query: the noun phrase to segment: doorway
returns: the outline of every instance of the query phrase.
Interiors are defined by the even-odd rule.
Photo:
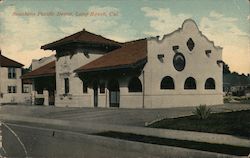
[[[49,105],[55,105],[55,91],[53,90],[49,90]]]
[[[119,84],[117,80],[110,80],[108,84],[109,95],[109,99],[110,107],[119,107],[120,105],[120,93]]]
[[[96,81],[95,80],[93,84],[94,98],[94,107],[98,107],[98,82]]]

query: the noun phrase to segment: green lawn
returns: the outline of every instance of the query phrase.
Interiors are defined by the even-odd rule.
[[[227,134],[237,136],[248,138],[250,138],[250,110],[243,110],[245,111],[241,111],[222,113],[213,113],[209,118],[205,120],[201,120],[194,116],[195,115],[183,117],[171,119],[165,119],[150,125],[149,127],[156,128],[160,128],[173,129],[182,130],[195,131],[213,133]]]
[[[200,150],[214,152],[220,153],[233,155],[244,156],[248,155],[249,153],[250,148],[244,147],[240,147],[227,145],[219,144],[214,144],[202,142],[188,141],[184,140],[180,140],[164,138],[154,137],[150,136],[140,135],[129,133],[116,132],[112,131],[106,131],[108,132],[96,133],[95,135],[114,138],[119,139],[131,141],[141,142],[145,143],[162,145],[180,147]]]
[[[171,119],[165,119],[148,126],[154,128],[162,128],[182,130],[199,131],[203,132],[216,133],[228,134],[246,138],[249,139],[250,137],[250,110],[245,110],[243,111],[232,112],[224,113],[215,113],[211,114],[209,118],[205,120],[201,120],[196,116],[190,116]],[[202,142],[189,141],[164,138],[154,137],[150,136],[140,135],[129,133],[125,133],[110,131],[98,133],[96,135],[115,138],[118,139],[148,143],[153,144],[172,146],[208,151],[221,153],[233,155],[244,156],[248,155],[250,148],[248,147],[241,147],[219,144],[213,144]]]

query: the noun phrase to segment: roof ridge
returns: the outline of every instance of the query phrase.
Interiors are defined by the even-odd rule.
[[[141,41],[148,39],[146,38],[141,38],[139,39],[138,39],[130,41],[124,42],[124,44],[127,44]]]
[[[81,35],[81,33],[83,33],[88,32],[84,29],[78,32],[74,34],[76,35],[78,33],[78,34],[74,40],[75,41],[79,40],[79,39]]]
[[[53,42],[57,42],[63,40],[67,38],[69,38],[78,34],[79,34],[78,36],[79,36],[81,35],[79,33],[83,31],[79,31],[77,32],[72,34],[64,37],[63,38]]]
[[[122,44],[121,42],[115,41],[111,39],[106,38],[101,35],[90,32],[84,29],[82,30],[77,32],[73,34],[60,39],[50,43],[46,44],[42,46],[41,45],[41,49],[48,50],[46,49],[50,49],[52,50],[56,47],[62,45],[73,42],[92,43],[104,44],[108,45],[121,46]],[[85,33],[86,37],[84,35]]]
[[[119,42],[112,39],[110,39],[99,34],[97,34],[90,32],[85,29],[81,30],[84,31],[93,35],[98,36],[107,40],[108,40],[121,44],[123,44],[123,42]]]

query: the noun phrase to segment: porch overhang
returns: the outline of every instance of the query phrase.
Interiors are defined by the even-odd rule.
[[[34,70],[21,76],[21,79],[31,79],[43,77],[55,77],[56,75],[55,65],[55,61],[53,61],[45,65],[40,67],[40,68]]]
[[[116,70],[131,69],[135,69],[139,68],[143,66],[147,63],[147,58],[145,58],[141,60],[136,62],[136,63],[127,64],[123,65],[119,65],[113,66],[102,67],[90,69],[78,69],[74,70],[74,72],[79,74],[83,73],[100,72],[104,72]]]

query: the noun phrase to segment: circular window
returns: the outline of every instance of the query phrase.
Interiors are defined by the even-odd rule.
[[[180,53],[176,53],[174,56],[173,60],[173,64],[176,70],[178,71],[182,71],[185,67],[185,59],[184,55]]]

